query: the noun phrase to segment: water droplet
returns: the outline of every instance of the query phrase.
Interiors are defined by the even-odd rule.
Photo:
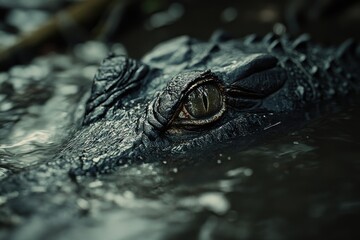
[[[126,190],[123,195],[124,195],[125,198],[130,199],[134,199],[135,197],[135,195],[132,191]]]
[[[306,55],[302,54],[299,55],[299,60],[300,62],[304,62],[306,59]]]
[[[12,109],[13,105],[11,102],[5,102],[1,104],[0,107],[0,111],[4,111],[4,112],[9,110]]]
[[[316,66],[312,66],[311,70],[310,71],[311,74],[315,74],[318,70],[318,67]]]
[[[0,195],[0,206],[7,202],[7,198],[5,197],[1,197]]]
[[[60,94],[65,95],[69,95],[76,94],[78,91],[78,86],[74,85],[64,85],[60,87],[59,88],[58,90]]]
[[[88,187],[89,185],[89,188],[94,188],[101,187],[103,185],[102,181],[98,180],[96,180],[94,181],[90,183],[89,183]]]
[[[40,193],[46,192],[46,191],[45,187],[39,186],[35,186],[31,188],[32,193],[33,192]]]
[[[199,200],[200,205],[201,205],[206,208],[215,213],[219,214],[223,214],[227,212],[230,207],[230,203],[228,201],[222,193],[218,193],[214,192],[215,193],[205,193],[200,196],[198,200]]]
[[[96,157],[92,158],[92,161],[96,163],[97,162],[99,162],[101,158],[100,157],[99,155],[98,157]]]
[[[243,175],[247,177],[252,175],[253,174],[253,170],[249,168],[244,167],[240,167],[240,168],[230,170],[225,174],[229,177],[235,177],[241,175]]]
[[[329,95],[334,95],[335,94],[335,90],[332,88],[330,88],[328,92]]]
[[[252,175],[253,174],[253,170],[249,168],[245,168],[247,169],[244,169],[244,175],[248,177]]]
[[[304,92],[304,87],[302,86],[298,86],[296,90],[299,94],[301,96],[303,96]]]
[[[80,198],[78,199],[77,200],[77,206],[78,204],[79,208],[84,209],[84,210],[89,209],[90,205],[88,201],[84,199]]]

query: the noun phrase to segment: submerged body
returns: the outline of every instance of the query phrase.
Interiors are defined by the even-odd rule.
[[[309,119],[313,108],[324,102],[358,93],[360,89],[359,78],[359,56],[356,52],[356,44],[349,40],[339,47],[326,49],[311,44],[307,35],[303,35],[294,40],[269,34],[262,39],[252,35],[240,41],[231,39],[221,33],[215,33],[210,42],[203,42],[187,37],[181,37],[162,44],[157,47],[140,61],[131,60],[123,56],[111,56],[103,62],[95,78],[90,99],[87,104],[82,130],[70,143],[64,158],[79,166],[72,167],[71,174],[80,175],[88,173],[93,174],[110,171],[116,166],[131,162],[153,161],[159,158],[175,158],[182,154],[193,155],[195,152],[213,150],[233,139],[240,139],[243,143],[240,149],[263,137],[279,132],[295,122],[299,125]]]
[[[68,196],[66,210],[72,214],[77,212],[72,201],[76,201],[76,195],[83,175],[96,175],[113,171],[120,165],[162,161],[172,161],[205,152],[214,151],[236,138],[240,144],[239,150],[266,136],[278,134],[290,125],[302,123],[311,117],[312,110],[327,101],[348,96],[359,92],[359,56],[355,45],[349,40],[339,47],[326,49],[309,42],[308,37],[304,35],[294,40],[269,34],[262,39],[252,35],[240,41],[231,39],[221,34],[215,34],[209,42],[203,42],[187,37],[181,37],[160,45],[138,62],[123,56],[111,56],[105,60],[96,75],[90,97],[87,103],[83,125],[54,159],[32,169],[3,179],[0,187],[1,195],[10,199],[2,208],[4,212],[16,213],[26,217],[35,213],[46,216],[58,207],[53,193]],[[46,206],[38,210],[28,207],[44,202]],[[17,195],[12,197],[15,190]]]

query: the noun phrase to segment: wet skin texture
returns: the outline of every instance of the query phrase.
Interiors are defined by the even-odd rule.
[[[306,112],[324,102],[359,92],[359,47],[351,40],[345,41],[342,45],[331,48],[325,48],[311,43],[308,35],[303,35],[293,40],[285,36],[279,37],[271,33],[263,37],[250,35],[240,40],[231,38],[221,32],[215,32],[207,43],[185,36],[163,43],[156,47],[139,61],[123,56],[111,55],[103,61],[95,77],[90,96],[87,103],[82,126],[58,155],[54,161],[50,161],[35,171],[54,172],[74,178],[80,175],[94,175],[113,171],[118,166],[127,163],[155,162],[163,159],[170,160],[188,156],[222,147],[234,138],[238,140],[240,149],[265,136],[280,132],[284,126],[305,121],[307,117]],[[189,113],[189,107],[195,100],[190,96],[199,89],[203,92],[198,100],[199,105],[216,106],[198,115]],[[210,97],[207,96],[209,87],[216,90]]]
[[[122,56],[110,56],[103,61],[95,77],[90,97],[87,103],[82,126],[54,159],[34,168],[9,177],[3,180],[0,187],[1,195],[11,200],[2,206],[2,212],[24,216],[30,215],[34,212],[50,214],[57,207],[55,203],[51,206],[52,193],[57,194],[64,193],[69,203],[74,198],[69,192],[76,191],[78,178],[84,175],[96,175],[113,171],[120,165],[165,160],[174,161],[178,158],[214,150],[235,139],[239,140],[239,149],[265,136],[277,134],[286,126],[304,121],[307,117],[306,112],[324,102],[337,98],[345,97],[359,92],[359,47],[351,41],[346,41],[340,46],[332,48],[323,48],[310,42],[307,35],[303,35],[296,39],[269,34],[262,38],[252,35],[240,40],[229,39],[225,34],[215,33],[207,43],[188,37],[180,37],[161,44],[139,61]],[[33,207],[45,202],[49,203],[40,208]],[[64,207],[69,211],[73,208]]]
[[[307,35],[291,40],[286,37],[279,37],[269,34],[262,38],[251,35],[241,41],[232,39],[221,33],[215,33],[208,43],[187,37],[180,37],[161,44],[139,61],[133,60],[123,56],[111,56],[104,60],[94,80],[90,98],[87,103],[83,127],[63,152],[63,159],[71,163],[70,175],[96,174],[110,171],[119,165],[129,162],[155,161],[161,159],[173,159],[181,155],[214,149],[220,144],[235,138],[241,140],[244,146],[258,138],[278,131],[292,121],[304,121],[304,112],[318,103],[359,91],[359,79],[357,47],[350,39],[339,47],[326,49],[311,44]],[[213,104],[208,111],[192,114],[188,113],[194,101],[204,109]],[[205,90],[198,99],[191,98],[195,91],[201,92]],[[207,96],[210,87],[214,92]]]

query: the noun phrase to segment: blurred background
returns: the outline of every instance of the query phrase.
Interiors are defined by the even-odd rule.
[[[123,44],[131,57],[139,58],[156,44],[172,37],[184,34],[203,39],[207,39],[214,30],[222,29],[237,37],[254,33],[262,35],[272,31],[278,34],[286,33],[295,36],[305,32],[309,33],[315,41],[325,44],[331,44],[338,43],[350,37],[359,39],[360,35],[359,27],[360,21],[360,1],[354,0],[280,0],[268,1],[264,0],[242,1],[228,0],[222,1],[210,0],[206,1],[196,0],[91,0],[0,0],[0,67],[5,69],[14,64],[25,63],[35,56],[55,51],[73,50],[74,45],[90,40],[95,40],[107,44],[119,42]]]

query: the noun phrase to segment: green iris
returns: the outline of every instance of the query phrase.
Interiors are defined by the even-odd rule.
[[[188,95],[187,100],[184,106],[186,110],[193,118],[198,119],[205,119],[211,117],[220,111],[222,106],[222,98],[221,93],[218,87],[214,84],[208,83],[209,84],[204,84],[200,86],[195,89]]]

